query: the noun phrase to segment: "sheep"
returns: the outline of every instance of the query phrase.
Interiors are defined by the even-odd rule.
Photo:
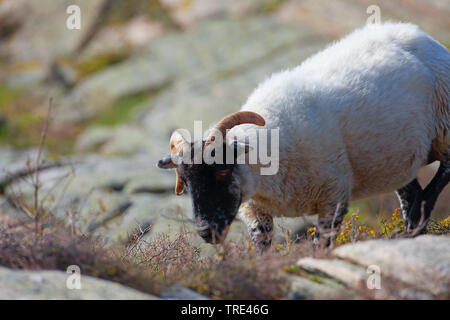
[[[176,193],[181,194],[186,187],[191,195],[198,234],[207,242],[219,243],[225,239],[229,226],[237,214],[247,224],[249,233],[256,247],[263,251],[270,246],[273,232],[273,217],[295,217],[319,214],[318,225],[320,233],[328,239],[334,235],[347,212],[349,201],[395,191],[400,199],[402,212],[409,231],[425,226],[438,196],[450,179],[450,110],[448,105],[449,91],[450,57],[449,51],[413,24],[397,23],[385,23],[364,26],[307,59],[300,66],[273,74],[256,88],[239,111],[222,119],[213,129],[224,137],[221,151],[238,150],[237,146],[246,145],[245,137],[258,126],[267,129],[279,128],[279,169],[275,175],[260,175],[261,164],[188,164],[175,160],[182,156],[193,157],[192,149],[197,145],[204,148],[214,142],[216,136],[210,133],[201,141],[190,142],[176,130],[170,139],[171,155],[159,161],[157,166],[164,169],[175,168],[177,176]],[[436,160],[440,161],[440,168],[428,186],[423,190],[416,178],[419,169]]]

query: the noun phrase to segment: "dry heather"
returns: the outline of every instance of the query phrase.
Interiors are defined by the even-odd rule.
[[[261,256],[255,253],[250,243],[234,243],[229,241],[222,245],[216,247],[215,254],[205,257],[200,254],[200,248],[193,245],[189,238],[196,236],[187,232],[180,233],[174,237],[163,234],[154,235],[148,240],[144,240],[142,231],[136,232],[127,245],[106,244],[101,239],[83,235],[75,230],[68,229],[60,222],[56,221],[50,217],[41,222],[41,233],[35,234],[35,221],[21,221],[0,213],[0,265],[17,269],[30,269],[34,270],[47,269],[65,271],[68,266],[75,264],[80,266],[82,273],[120,283],[148,293],[158,294],[168,287],[175,284],[190,288],[202,294],[217,299],[279,299],[285,296],[288,285],[286,274],[298,259],[305,256],[328,257],[331,249],[314,242],[315,231],[313,227],[301,238],[292,239],[288,231],[284,243],[274,245],[270,251]],[[354,214],[348,217],[338,235],[334,246],[366,239],[384,237],[396,237],[402,235],[402,222],[396,211],[390,221],[380,221],[379,232],[374,228],[358,224],[358,216]],[[448,234],[450,230],[450,217],[440,222],[432,221],[427,231],[439,234]]]
[[[5,215],[0,215],[0,265],[16,269],[49,270],[66,270],[69,265],[79,265],[83,274],[118,282],[145,292],[157,294],[169,286],[175,284],[190,288],[202,294],[218,299],[280,299],[286,294],[287,284],[283,267],[292,264],[302,256],[326,256],[330,250],[313,245],[312,241],[299,245],[289,244],[260,256],[253,252],[251,245],[228,242],[222,246],[218,246],[213,256],[201,257],[199,248],[191,244],[190,237],[196,236],[185,232],[172,237],[164,234],[155,235],[149,240],[137,239],[125,246],[103,243],[101,239],[83,235],[77,232],[73,233],[60,223],[49,219],[43,223],[42,233],[36,236],[34,232],[34,221],[24,222],[9,218]]]

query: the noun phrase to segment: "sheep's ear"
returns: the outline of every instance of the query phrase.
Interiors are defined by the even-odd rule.
[[[183,194],[185,187],[185,186],[181,178],[176,164],[172,161],[172,156],[168,156],[158,161],[157,166],[158,168],[165,169],[171,169],[176,168],[176,181],[175,192],[178,196],[179,195]]]
[[[177,167],[175,163],[172,160],[171,156],[168,156],[158,161],[158,163],[156,164],[158,168],[165,169],[172,169]]]
[[[233,141],[232,145],[235,151],[237,156],[239,156],[243,154],[243,153],[247,153],[253,149],[249,144],[241,142],[235,141]]]
[[[175,192],[178,196],[179,195],[183,194],[185,187],[184,183],[180,177],[180,175],[178,169],[176,171],[176,181]]]

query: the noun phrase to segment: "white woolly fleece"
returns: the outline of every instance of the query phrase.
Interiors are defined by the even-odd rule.
[[[278,173],[274,176],[261,176],[258,166],[250,165],[251,177],[245,177],[255,185],[246,197],[249,205],[257,207],[273,215],[297,216],[303,214],[330,213],[338,202],[393,191],[405,185],[416,177],[419,168],[427,164],[427,159],[432,148],[443,156],[450,158],[450,111],[448,106],[450,67],[450,55],[449,51],[414,25],[398,23],[366,25],[304,61],[300,66],[274,74],[259,85],[249,97],[242,110],[257,112],[266,119],[266,128],[280,128],[280,160]],[[242,125],[231,130],[232,135],[243,136],[246,130],[255,125]]]

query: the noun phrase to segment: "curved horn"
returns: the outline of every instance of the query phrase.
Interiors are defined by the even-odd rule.
[[[171,153],[172,155],[177,154],[181,152],[183,148],[182,148],[185,143],[187,143],[183,136],[178,131],[174,131],[170,139],[170,145]]]
[[[225,139],[226,131],[238,125],[243,124],[255,124],[259,126],[264,126],[265,122],[264,118],[258,114],[254,112],[246,111],[240,111],[229,115],[224,118],[216,124],[213,130],[216,130],[220,132]],[[213,141],[213,137],[209,136],[207,140],[206,145]]]
[[[183,150],[183,145],[187,143],[183,136],[177,131],[174,131],[170,139],[170,143],[171,155],[175,155],[181,153]],[[182,180],[181,180],[178,168],[176,168],[176,181],[175,192],[177,195],[181,195],[184,191],[185,186]]]

